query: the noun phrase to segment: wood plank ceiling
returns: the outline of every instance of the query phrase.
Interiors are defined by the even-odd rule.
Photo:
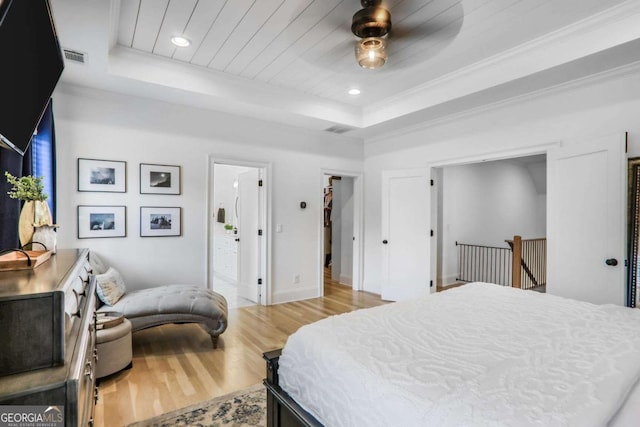
[[[362,106],[391,97],[486,58],[515,48],[521,44],[560,29],[622,2],[622,0],[389,0],[384,3],[391,12],[393,28],[389,38],[389,61],[382,69],[366,70],[357,66],[354,55],[355,37],[350,33],[351,17],[361,6],[359,0],[127,0],[120,3],[117,42],[120,46],[270,85],[345,103]],[[172,35],[184,35],[193,42],[186,48],[177,48],[169,42]],[[345,93],[351,86],[362,89],[362,97],[350,97]]]

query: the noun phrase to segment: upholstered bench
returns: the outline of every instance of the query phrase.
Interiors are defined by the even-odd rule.
[[[181,285],[173,284],[127,292],[113,305],[104,305],[97,311],[114,311],[122,313],[131,322],[132,332],[164,324],[177,323],[198,323],[211,337],[213,348],[217,347],[218,336],[226,330],[227,324],[227,303],[223,296],[208,289],[191,285]]]
[[[93,251],[90,255],[90,261],[97,284],[96,288],[99,299],[102,304],[97,312],[113,311],[122,313],[131,323],[132,332],[160,325],[174,323],[198,323],[211,337],[213,347],[217,348],[218,337],[227,329],[227,302],[223,296],[207,288],[191,285],[169,284],[127,292],[122,276],[112,267],[108,267]]]

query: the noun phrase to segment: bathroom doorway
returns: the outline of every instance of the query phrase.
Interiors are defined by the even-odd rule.
[[[211,218],[210,236],[211,240],[210,261],[210,288],[224,296],[230,309],[262,304],[262,295],[266,282],[265,265],[266,231],[265,227],[266,221],[264,168],[241,164],[218,162],[212,162],[212,181],[210,198]]]

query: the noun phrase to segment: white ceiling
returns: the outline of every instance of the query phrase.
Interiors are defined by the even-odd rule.
[[[389,62],[379,70],[360,69],[354,59],[355,36],[350,33],[351,17],[361,7],[360,0],[51,0],[62,47],[86,53],[85,65],[67,61],[62,83],[94,87],[228,112],[320,130],[336,125],[351,129],[346,135],[372,137],[402,127],[427,122],[455,113],[618,68],[640,60],[640,0],[386,0],[394,24],[389,39]],[[193,41],[189,48],[175,48],[170,42],[171,35],[182,34]],[[361,96],[347,95],[348,88],[360,88]]]

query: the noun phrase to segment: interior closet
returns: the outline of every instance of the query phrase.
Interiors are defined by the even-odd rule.
[[[328,176],[328,182],[324,189],[324,266],[325,268],[330,269],[332,264],[332,218],[333,196],[333,186],[334,180],[340,180],[342,177],[332,176]]]

